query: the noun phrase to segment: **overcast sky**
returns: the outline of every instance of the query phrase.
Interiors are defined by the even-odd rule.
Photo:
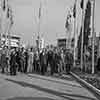
[[[66,35],[65,23],[68,11],[69,8],[74,5],[74,0],[41,0],[42,2],[42,14],[41,23],[41,27],[40,31],[45,40],[46,45],[47,44],[51,44],[51,43],[55,44],[56,42],[57,37],[63,37],[68,35],[68,34]],[[14,20],[13,33],[16,34],[20,35],[22,38],[23,43],[33,43],[32,38],[33,36],[35,41],[37,34],[38,27],[37,29],[38,23],[38,13],[40,4],[40,0],[9,0],[12,7],[14,16]],[[100,6],[100,0],[95,0],[96,2],[96,9],[95,16],[96,20],[95,22],[96,24],[95,29],[96,27],[96,32],[100,32],[100,27],[99,29],[100,23],[100,14],[99,10]],[[81,0],[78,0],[77,7],[78,12],[77,15],[77,24],[80,25],[81,13],[81,9],[79,9]]]

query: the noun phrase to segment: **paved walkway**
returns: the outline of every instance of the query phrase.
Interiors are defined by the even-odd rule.
[[[97,100],[95,96],[86,89],[80,85],[80,84],[75,81],[75,79],[70,76],[69,75],[62,79],[54,77],[42,76],[34,74],[30,74],[24,75],[26,74],[20,74],[20,73],[16,76],[12,76],[1,74],[0,75],[0,100]]]

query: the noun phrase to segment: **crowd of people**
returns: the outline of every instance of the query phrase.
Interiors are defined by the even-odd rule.
[[[60,75],[62,75],[64,73],[69,73],[70,70],[73,65],[73,54],[68,51],[64,49],[56,48],[44,48],[40,50],[31,48],[27,49],[23,48],[24,47],[20,48],[16,48],[12,49],[9,51],[7,47],[5,46],[1,49],[0,54],[0,62],[1,72],[4,73],[9,72],[11,76],[12,75],[16,75],[18,73],[16,72],[29,73],[37,73],[43,75],[50,73],[50,75],[54,75],[52,74],[57,73]]]

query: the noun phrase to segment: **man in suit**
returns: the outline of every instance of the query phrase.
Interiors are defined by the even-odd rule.
[[[54,73],[54,54],[52,50],[49,50],[47,54],[48,58],[47,59],[47,64],[49,64],[51,69],[51,75],[55,74]]]
[[[16,75],[16,70],[17,66],[16,57],[17,55],[14,49],[11,53],[10,58],[10,75]]]
[[[96,67],[97,71],[100,71],[100,57],[99,57],[97,62],[97,66]]]
[[[40,60],[41,70],[41,74],[44,75],[47,70],[47,57],[46,50],[44,48],[43,50],[40,54]]]
[[[24,51],[25,62],[24,73],[28,72],[27,71],[28,63],[29,54],[28,56],[28,49],[26,49],[25,53]]]
[[[73,64],[73,56],[70,52],[66,52],[65,56],[65,60],[66,72],[69,73]]]

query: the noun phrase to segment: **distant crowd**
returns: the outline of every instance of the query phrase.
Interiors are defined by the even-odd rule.
[[[62,75],[64,73],[69,73],[71,68],[73,65],[73,54],[71,52],[64,49],[56,48],[44,48],[40,50],[31,48],[30,49],[26,49],[22,47],[23,48],[16,48],[10,50],[10,52],[6,46],[4,46],[0,51],[0,68],[2,73],[10,73],[10,75],[15,75],[18,73],[16,72],[27,73],[37,73],[43,75],[48,74],[53,75],[55,73],[59,73],[57,74]]]

